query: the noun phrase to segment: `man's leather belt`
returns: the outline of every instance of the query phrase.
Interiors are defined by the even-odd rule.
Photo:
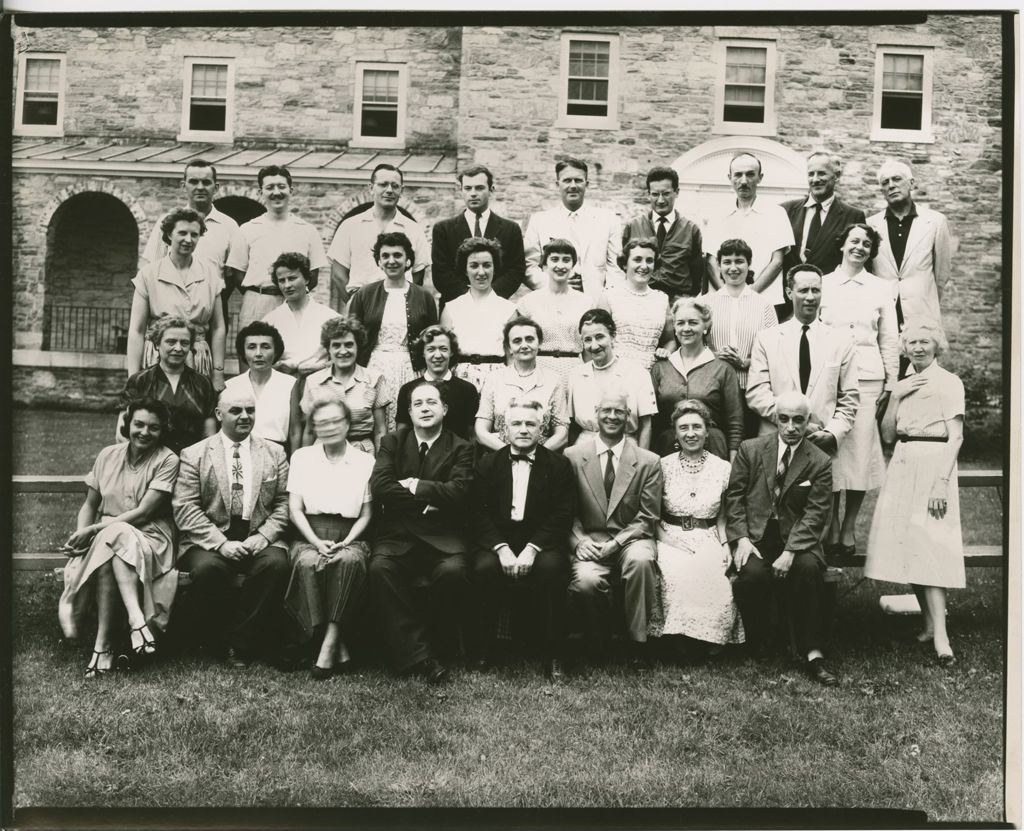
[[[243,286],[238,287],[241,293],[254,292],[262,295],[283,296],[279,288],[275,286]]]
[[[933,442],[948,443],[948,437],[928,436],[919,436],[897,435],[897,442]]]

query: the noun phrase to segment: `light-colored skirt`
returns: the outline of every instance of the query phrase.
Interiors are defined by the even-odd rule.
[[[935,480],[945,474],[948,461],[948,445],[944,443],[920,442],[897,442],[872,520],[868,542],[864,576],[881,581],[961,589],[966,585],[956,465],[950,477],[947,492],[947,512],[943,518],[937,519],[928,514],[928,503]]]
[[[860,401],[853,426],[840,443],[833,464],[833,492],[846,490],[867,491],[880,487],[885,479],[885,465],[877,423],[875,416],[877,402],[883,387],[883,381],[861,381],[859,385]]]
[[[385,349],[377,348],[371,354],[368,363],[367,368],[381,373],[383,377],[382,390],[389,401],[386,411],[386,432],[394,432],[396,428],[396,419],[398,391],[402,385],[417,376],[412,367],[408,349]]]
[[[186,364],[197,372],[210,379],[212,374],[213,363],[211,350],[203,332],[196,332],[192,349],[186,359]],[[142,361],[142,367],[146,368],[155,365],[159,362],[159,356],[156,348],[148,339],[144,342]]]

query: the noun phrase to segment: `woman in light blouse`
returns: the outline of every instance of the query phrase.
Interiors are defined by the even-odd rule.
[[[282,337],[276,328],[265,320],[258,320],[250,323],[238,332],[236,339],[236,353],[241,366],[247,366],[248,370],[228,380],[226,384],[227,389],[241,388],[251,394],[257,405],[253,434],[286,447],[289,441],[290,405],[292,390],[296,382],[295,377],[273,368],[280,360],[285,348]]]
[[[350,624],[365,584],[366,566],[371,551],[363,539],[373,515],[369,482],[374,463],[374,457],[348,444],[347,437],[351,420],[350,410],[343,400],[320,400],[313,404],[309,417],[310,425],[318,440],[316,444],[296,450],[290,463],[288,486],[291,521],[301,538],[292,544],[289,553],[293,568],[284,603],[309,638],[322,633],[320,650],[312,668],[312,677],[324,680],[350,658],[342,636],[345,626]]]
[[[833,464],[834,511],[829,537],[831,550],[847,558],[855,553],[855,526],[865,492],[880,487],[884,479],[885,469],[876,416],[885,406],[898,374],[898,331],[894,297],[890,287],[883,281],[865,270],[865,264],[878,253],[879,236],[875,230],[864,224],[848,225],[839,238],[843,259],[838,269],[823,277],[820,320],[839,332],[846,332],[855,344],[858,367],[860,400],[853,428],[839,445]],[[840,499],[844,491],[846,495],[845,514],[840,515]]]

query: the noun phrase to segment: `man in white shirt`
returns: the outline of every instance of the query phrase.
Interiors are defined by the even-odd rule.
[[[237,328],[242,328],[253,320],[260,319],[283,302],[281,291],[272,281],[271,267],[277,257],[286,252],[297,252],[308,258],[312,270],[322,269],[320,276],[325,276],[327,260],[319,233],[313,225],[292,214],[290,208],[292,189],[291,173],[285,167],[273,165],[261,169],[257,176],[262,198],[267,207],[267,212],[243,224],[234,235],[227,263],[230,286],[237,286],[243,295]]]
[[[576,512],[569,542],[573,555],[569,596],[583,614],[587,635],[591,636],[594,655],[606,654],[610,639],[611,581],[622,582],[627,635],[633,649],[632,668],[641,668],[646,659],[647,626],[658,605],[658,581],[656,561],[655,526],[660,513],[664,482],[658,455],[641,448],[625,432],[630,409],[626,395],[607,390],[594,410],[599,430],[594,439],[582,441],[564,452],[575,475]]]
[[[557,162],[555,169],[561,202],[559,206],[535,213],[529,219],[524,237],[526,264],[526,283],[532,290],[546,286],[547,278],[541,265],[542,247],[553,239],[563,238],[572,242],[577,251],[577,263],[570,281],[572,287],[582,291],[596,301],[607,282],[623,278],[617,262],[621,251],[621,223],[614,211],[584,205],[588,181],[588,166],[583,160],[569,158]]]
[[[334,290],[341,303],[346,303],[353,292],[362,286],[383,279],[385,275],[374,260],[373,248],[379,235],[388,232],[403,232],[413,245],[414,261],[411,270],[413,282],[432,288],[430,248],[420,224],[400,213],[398,206],[404,187],[404,176],[398,168],[391,164],[381,163],[374,168],[370,179],[374,207],[345,219],[337,229],[327,252],[331,265],[331,277]]]
[[[215,412],[222,425],[220,432],[184,449],[172,501],[175,523],[179,532],[179,570],[191,572],[191,594],[202,619],[198,636],[223,650],[229,666],[240,667],[258,655],[273,660],[280,659],[281,633],[284,629],[283,602],[290,570],[283,538],[289,524],[287,483],[288,467],[283,447],[252,435],[257,405],[250,391],[233,386],[222,392]],[[244,582],[239,593],[232,592],[232,576],[243,573]]]
[[[709,220],[705,235],[705,251],[708,257],[709,279],[715,288],[721,287],[722,283],[715,254],[726,239],[743,239],[752,249],[751,277],[754,290],[762,294],[774,304],[779,315],[786,314],[781,273],[785,254],[794,243],[793,233],[787,214],[781,206],[758,201],[757,190],[763,178],[761,162],[750,153],[739,153],[730,161],[728,178],[736,195],[735,205],[723,214]]]

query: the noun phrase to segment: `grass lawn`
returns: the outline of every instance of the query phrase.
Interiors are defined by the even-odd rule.
[[[86,648],[61,645],[55,615],[60,586],[48,572],[14,574],[15,806],[346,806],[869,807],[923,810],[934,820],[988,822],[1002,820],[1005,630],[1002,569],[972,569],[967,590],[952,592],[949,624],[959,664],[942,672],[913,640],[917,619],[886,617],[878,608],[879,595],[903,592],[903,587],[859,581],[859,571],[848,569],[841,584],[831,656],[842,686],[829,690],[815,685],[782,659],[754,666],[728,654],[710,666],[682,667],[663,664],[636,676],[615,660],[603,668],[574,664],[564,687],[546,686],[535,667],[520,660],[487,675],[458,671],[452,684],[440,690],[393,678],[380,665],[320,684],[258,665],[237,672],[195,657],[171,657],[133,675],[85,681]],[[16,444],[15,472],[84,472],[111,433],[108,415],[47,413],[44,445],[16,413]],[[66,505],[40,499],[16,502],[16,550],[44,550],[67,533],[80,500],[73,496]],[[1000,542],[1000,511],[996,496],[974,488],[962,494],[966,541]],[[867,523],[873,500],[861,516]]]

